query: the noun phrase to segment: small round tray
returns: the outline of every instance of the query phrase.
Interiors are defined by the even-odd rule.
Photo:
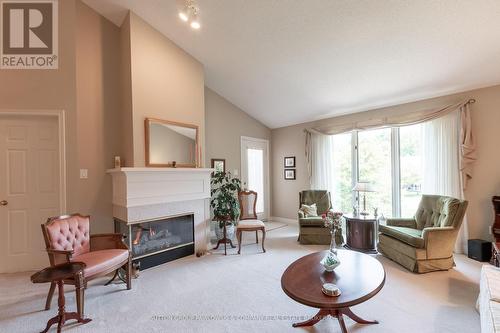
[[[331,283],[324,283],[322,287],[322,291],[324,294],[328,296],[337,297],[341,295],[341,291],[335,284]]]

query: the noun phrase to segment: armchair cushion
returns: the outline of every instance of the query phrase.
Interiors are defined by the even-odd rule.
[[[383,234],[397,239],[400,241],[417,248],[424,248],[425,242],[422,236],[422,232],[421,230],[405,227],[388,226],[380,225],[378,230]]]
[[[421,230],[427,227],[438,227],[453,226],[453,224],[456,220],[456,214],[458,213],[461,202],[460,200],[453,198],[444,196],[432,195],[423,195],[419,206],[415,215],[417,226],[417,228]]]
[[[302,227],[325,227],[322,219],[320,216],[316,216],[314,217],[310,217],[300,218],[299,221],[299,225]]]
[[[410,228],[417,229],[417,225],[415,219],[413,218],[389,218],[386,223],[388,226],[401,227],[405,227]]]
[[[238,223],[237,228],[240,229],[248,229],[252,228],[265,227],[265,225],[262,221],[254,219],[250,219],[248,220],[240,220]]]
[[[303,204],[309,205],[316,204],[317,208],[317,214],[322,214],[328,212],[331,208],[331,202],[330,193],[325,190],[304,190],[299,193],[299,207]]]
[[[76,256],[72,257],[71,261],[76,262],[83,262],[86,264],[86,268],[84,270],[84,275],[87,279],[93,276],[107,271],[124,261],[126,261],[129,255],[129,251],[125,249],[108,249],[106,250],[94,251],[86,253]]]
[[[47,226],[47,232],[49,237],[50,245],[48,248],[55,250],[62,250],[64,251],[73,250],[73,255],[75,256],[86,253],[90,251],[90,237],[89,233],[90,229],[89,217],[73,215],[63,219],[55,220]]]
[[[314,217],[318,216],[316,203],[314,203],[310,205],[303,204],[301,205],[300,210],[301,211],[304,213],[305,217]]]

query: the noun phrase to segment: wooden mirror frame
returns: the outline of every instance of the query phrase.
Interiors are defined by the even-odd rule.
[[[195,168],[199,166],[200,159],[199,142],[199,127],[196,125],[178,122],[164,120],[156,118],[145,118],[144,122],[145,138],[145,163],[146,167],[172,167],[191,168]],[[195,151],[195,164],[189,163],[165,163],[167,164],[159,163],[150,163],[150,123],[159,123],[169,125],[191,128],[196,130]]]

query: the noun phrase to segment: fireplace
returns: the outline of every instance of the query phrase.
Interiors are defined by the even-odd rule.
[[[189,255],[194,254],[194,213],[185,214],[158,218],[130,223],[115,219],[115,231],[126,235],[126,241],[132,253],[132,259],[134,264],[138,266],[141,270]]]

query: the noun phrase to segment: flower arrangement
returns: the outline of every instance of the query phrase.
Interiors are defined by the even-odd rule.
[[[325,227],[327,227],[334,231],[341,229],[342,219],[343,213],[341,212],[328,211],[327,213],[323,214],[322,215],[322,219],[324,223]]]

